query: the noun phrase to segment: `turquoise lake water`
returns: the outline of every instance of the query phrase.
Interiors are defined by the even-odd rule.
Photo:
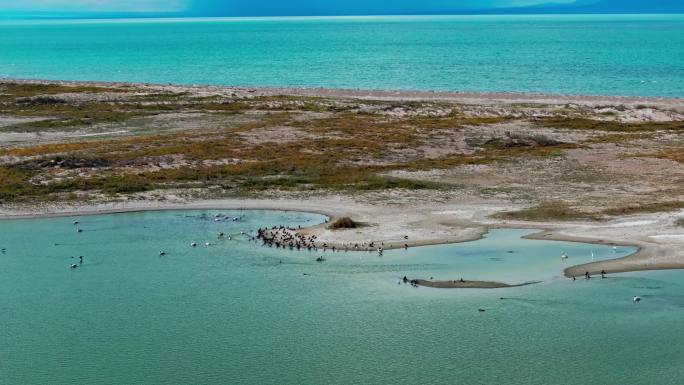
[[[0,77],[254,86],[286,86],[377,89],[518,92],[684,97],[684,15],[549,15],[543,16],[458,16],[307,18],[176,20],[151,20],[0,21]]]
[[[621,257],[635,250],[594,245],[519,239],[530,230],[496,230],[477,242],[388,251],[381,258],[375,253],[328,253],[326,263],[316,263],[314,253],[264,248],[239,234],[275,224],[308,226],[325,220],[321,215],[270,211],[165,211],[67,218],[0,221],[0,289],[0,384],[353,384],[422,383],[453,384],[680,384],[684,374],[684,296],[682,271],[633,273],[573,282],[561,277],[563,251],[570,256],[569,264],[589,261],[592,251],[597,259]],[[541,284],[500,290],[441,290],[396,284],[403,275],[441,279],[494,279],[514,283],[541,279]],[[214,222],[215,213],[245,217],[241,222]],[[72,270],[68,267],[78,255],[85,255],[82,267]],[[219,231],[234,235],[232,240],[218,240]],[[642,304],[632,304],[633,295],[643,296]]]

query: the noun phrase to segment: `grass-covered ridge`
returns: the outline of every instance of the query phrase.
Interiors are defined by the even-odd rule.
[[[504,216],[513,219],[595,219],[636,203],[629,199],[614,199],[601,191],[622,191],[626,188],[594,187],[612,177],[593,165],[594,161],[620,161],[626,157],[679,160],[681,121],[621,123],[619,113],[587,112],[587,109],[535,103],[493,105],[434,100],[376,100],[321,96],[275,95],[252,90],[200,88],[62,84],[0,83],[0,138],[9,139],[0,142],[0,199],[4,202],[58,200],[107,196],[165,196],[167,192],[235,196],[259,194],[389,194],[399,198],[415,194],[445,200],[466,194],[531,202],[533,208]],[[593,201],[578,199],[589,190],[605,195]],[[667,148],[648,145],[665,140]],[[677,186],[669,186],[675,202]],[[669,200],[650,196],[649,202]]]
[[[571,207],[562,202],[543,202],[545,203],[522,210],[505,212],[498,214],[494,217],[501,219],[523,221],[534,221],[541,222],[554,220],[557,221],[600,220],[601,216],[597,214],[584,211]]]
[[[649,122],[627,123],[616,121],[610,121],[584,118],[568,117],[551,117],[536,120],[537,124],[547,127],[572,130],[589,130],[626,133],[632,132],[639,133],[643,133],[659,131],[675,131],[679,132],[684,131],[684,121],[658,122]]]

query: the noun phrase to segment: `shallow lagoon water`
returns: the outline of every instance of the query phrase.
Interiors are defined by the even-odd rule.
[[[560,252],[568,253],[571,263],[608,258],[629,254],[634,249],[571,243],[519,239],[530,230],[496,230],[476,242],[388,251],[381,258],[375,253],[329,253],[324,264],[313,262],[318,254],[266,248],[250,242],[238,233],[278,224],[306,226],[324,221],[324,216],[290,212],[254,211],[223,211],[229,216],[246,215],[242,222],[215,222],[213,215],[221,211],[162,211],[81,217],[0,221],[0,246],[7,249],[0,257],[0,383],[16,384],[119,383],[243,383],[250,384],[279,383],[401,383],[421,381],[439,383],[580,384],[681,383],[684,373],[680,358],[684,352],[682,271],[634,273],[574,282],[561,277]],[[491,279],[514,283],[541,279],[541,284],[499,290],[441,290],[396,284],[402,275],[443,279]],[[77,255],[85,255],[85,265],[72,271],[67,267]],[[234,235],[233,240],[217,240],[220,231]],[[639,306],[630,301],[634,294],[645,299]]]

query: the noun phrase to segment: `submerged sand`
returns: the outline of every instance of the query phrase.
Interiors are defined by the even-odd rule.
[[[449,289],[489,289],[508,288],[524,286],[539,283],[538,281],[519,284],[509,284],[491,281],[476,281],[458,280],[436,281],[432,281],[419,279],[415,281],[417,285],[434,288]]]
[[[527,238],[615,245],[626,245],[638,247],[639,251],[627,257],[568,267],[564,272],[567,277],[582,276],[586,272],[597,274],[604,270],[608,273],[616,273],[634,271],[684,268],[684,230],[677,227],[674,223],[678,213],[647,214],[603,222],[541,222],[503,221],[491,219],[490,215],[511,208],[484,202],[456,203],[431,203],[404,205],[366,204],[357,202],[350,197],[332,196],[323,198],[312,198],[305,200],[283,199],[229,199],[188,202],[180,199],[174,201],[129,201],[76,205],[46,205],[39,207],[0,207],[0,219],[25,218],[52,216],[72,216],[152,210],[223,209],[258,209],[312,212],[326,215],[332,219],[343,216],[349,216],[368,225],[356,229],[340,230],[330,230],[325,224],[301,230],[307,235],[316,234],[319,241],[342,248],[352,242],[385,242],[385,249],[470,241],[479,239],[491,229],[504,227],[537,229],[541,231]],[[471,281],[459,283],[421,281],[421,285],[435,287],[478,287],[482,288],[509,287],[507,283]]]

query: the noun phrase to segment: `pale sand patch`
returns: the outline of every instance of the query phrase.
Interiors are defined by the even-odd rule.
[[[82,134],[78,135],[74,135],[74,137],[94,137],[101,136],[114,135],[128,133],[128,131],[126,130],[117,130],[119,131],[115,131],[96,133]]]
[[[619,223],[610,224],[609,227],[628,227],[641,226],[650,225],[658,223],[658,221],[654,220],[642,220],[640,221],[618,222]]]
[[[664,235],[656,235],[650,236],[650,238],[657,239],[672,239],[683,240],[684,242],[684,234],[666,234]]]
[[[24,117],[8,116],[0,116],[0,128],[14,125],[18,124],[35,122],[40,121],[48,120],[48,118],[38,118],[32,117],[28,118]]]

